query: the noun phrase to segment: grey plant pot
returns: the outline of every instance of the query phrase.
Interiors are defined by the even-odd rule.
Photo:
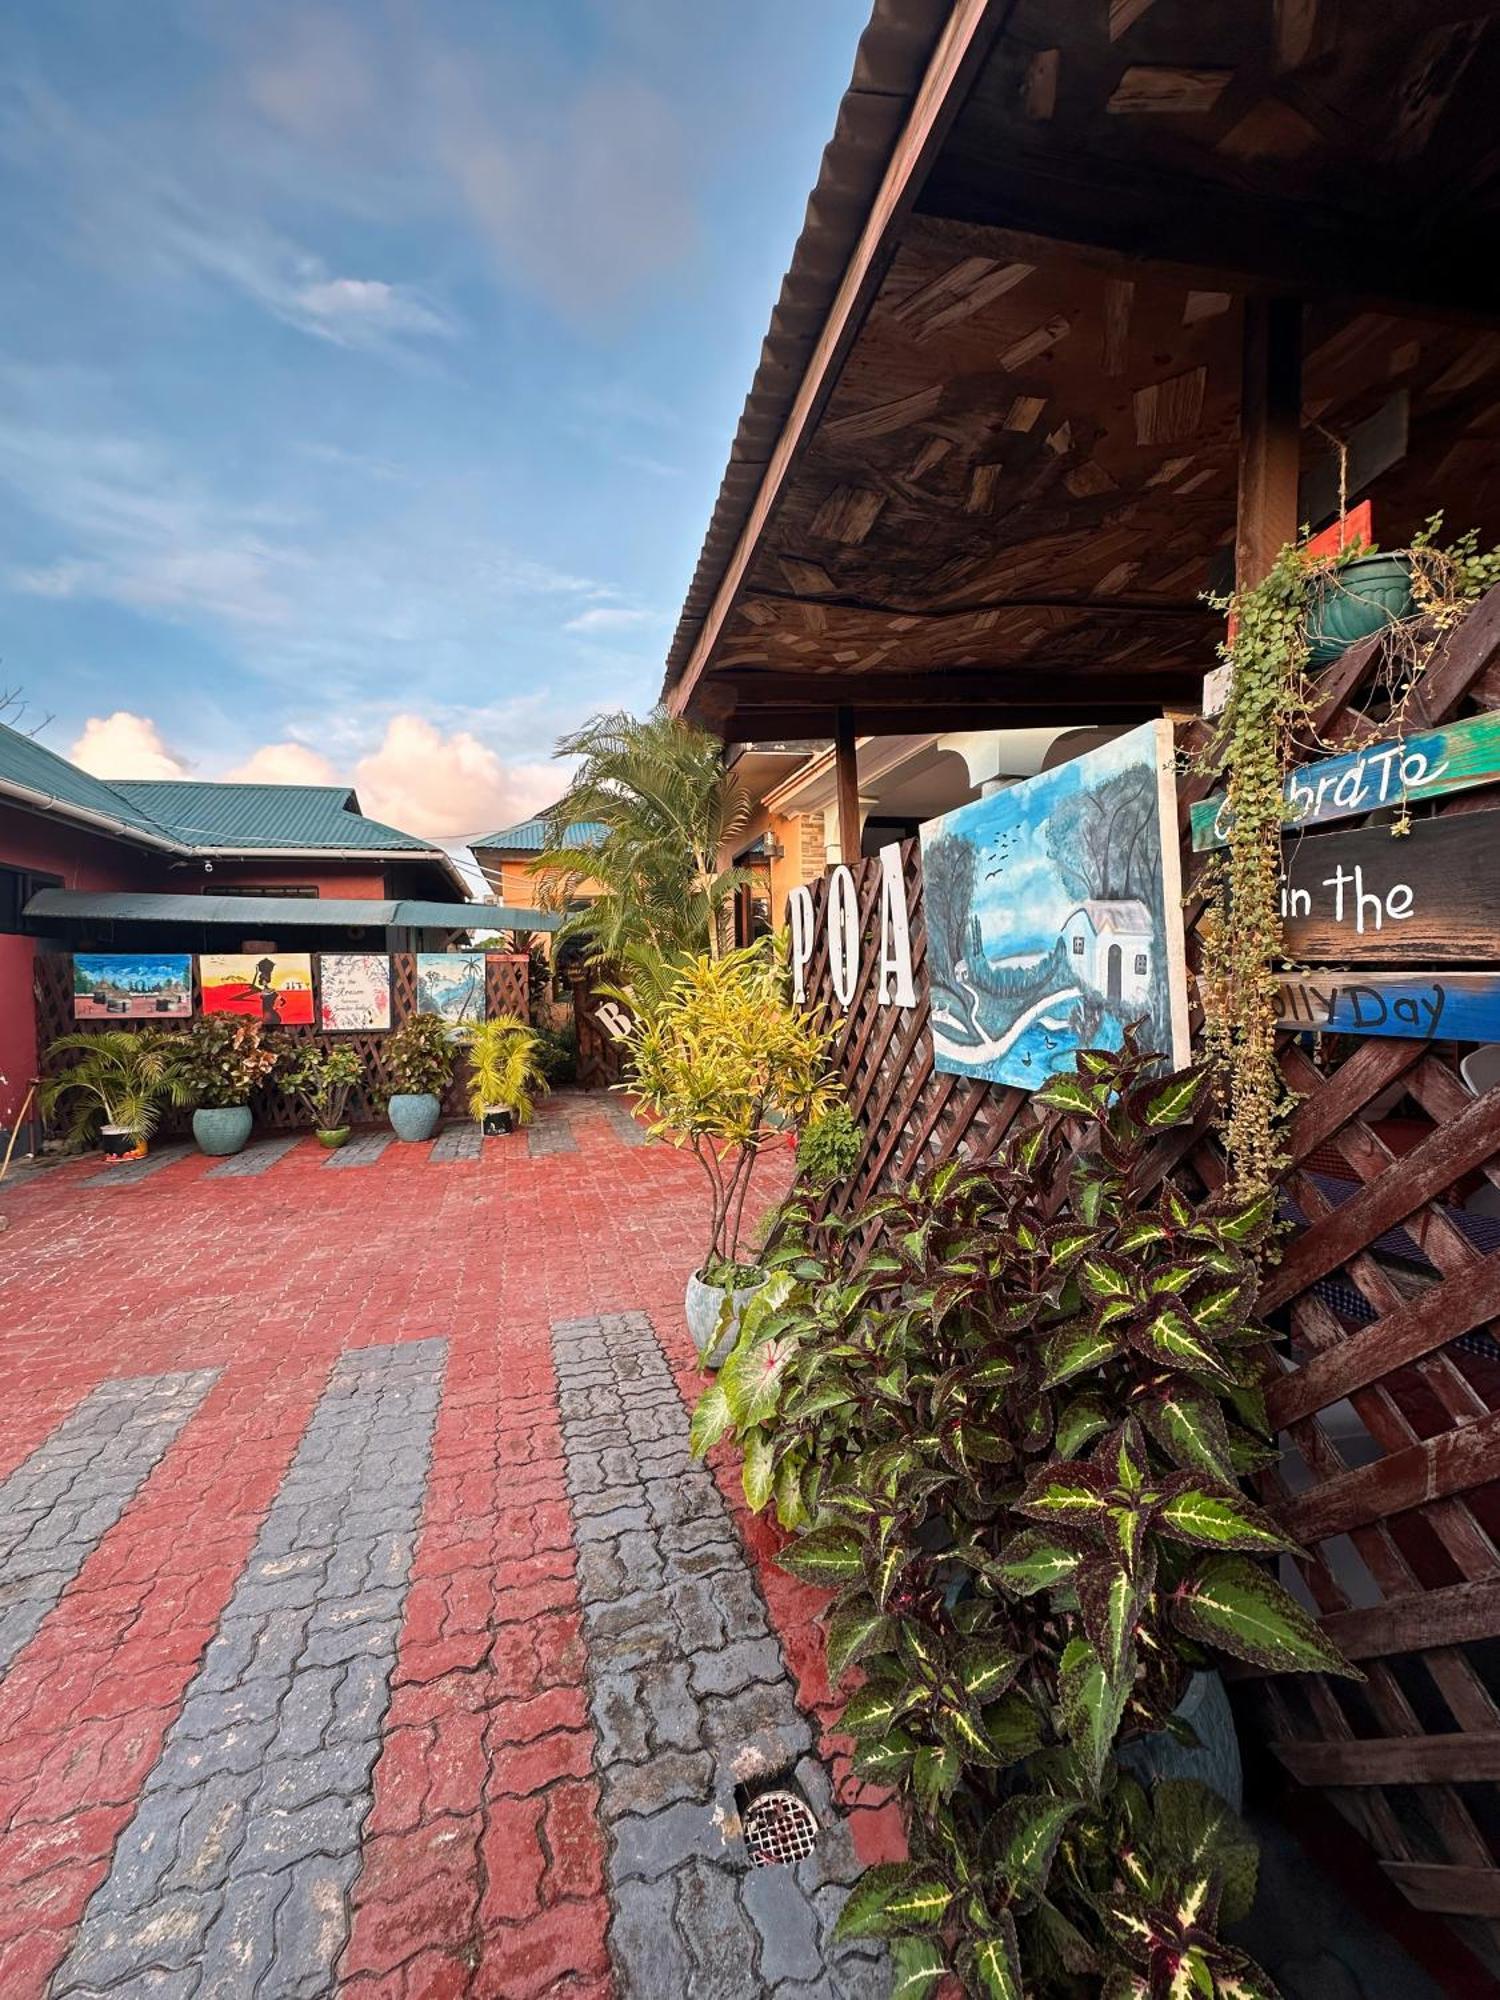
[[[407,1142],[420,1142],[431,1138],[436,1130],[441,1116],[441,1100],[431,1093],[397,1093],[390,1098],[388,1108],[390,1123],[398,1139]]]
[[[1196,1750],[1181,1744],[1166,1730],[1135,1739],[1120,1747],[1120,1762],[1147,1786],[1158,1779],[1195,1779],[1217,1793],[1238,1813],[1243,1804],[1243,1770],[1234,1720],[1223,1681],[1216,1671],[1195,1672],[1175,1713],[1192,1727],[1201,1745]]]
[[[738,1336],[740,1318],[745,1304],[767,1281],[739,1287],[731,1294],[725,1287],[706,1283],[697,1271],[687,1279],[685,1312],[689,1330],[703,1365],[716,1369],[731,1351]],[[721,1315],[727,1300],[730,1308],[721,1325]]]
[[[250,1135],[252,1127],[252,1112],[248,1106],[200,1107],[193,1112],[192,1127],[195,1142],[204,1154],[217,1157],[235,1154],[242,1150]]]

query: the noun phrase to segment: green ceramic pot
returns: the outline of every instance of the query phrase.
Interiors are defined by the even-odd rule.
[[[1308,615],[1309,663],[1314,668],[1326,667],[1342,656],[1354,643],[1410,615],[1413,607],[1409,561],[1401,557],[1374,555],[1358,558],[1329,573],[1318,589]]]
[[[390,1098],[388,1108],[390,1123],[398,1139],[407,1142],[419,1142],[431,1138],[436,1130],[441,1116],[441,1101],[436,1095],[428,1093],[396,1093]]]
[[[343,1127],[318,1129],[315,1135],[319,1144],[329,1151],[336,1150],[344,1145],[350,1137],[351,1127]]]
[[[252,1130],[252,1113],[248,1106],[201,1107],[193,1112],[192,1127],[195,1140],[201,1152],[214,1157],[236,1154],[244,1147]]]

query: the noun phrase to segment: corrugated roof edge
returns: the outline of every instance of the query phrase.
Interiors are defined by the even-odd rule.
[[[927,65],[952,10],[951,0],[877,0],[858,45],[851,82],[841,101],[833,135],[823,153],[819,176],[763,342],[759,364],[744,406],[709,525],[668,654],[663,700],[681,677],[758,492],[761,477],[783,429]]]

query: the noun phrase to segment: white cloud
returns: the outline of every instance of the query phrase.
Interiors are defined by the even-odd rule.
[[[566,622],[564,630],[581,634],[624,631],[654,622],[656,614],[640,609],[612,606],[602,606],[585,610]]]
[[[552,802],[560,788],[557,768],[543,763],[510,765],[471,732],[459,729],[446,734],[425,717],[405,712],[391,718],[380,746],[355,764],[354,780],[363,812],[398,828],[435,839],[455,839],[491,830],[533,814]]]
[[[223,773],[225,781],[296,785],[333,785],[341,782],[339,773],[327,757],[299,743],[288,741],[261,746],[239,765]]]
[[[166,745],[154,720],[120,709],[105,717],[90,717],[68,753],[73,761],[91,774],[106,779],[177,779],[189,776],[189,766]]]

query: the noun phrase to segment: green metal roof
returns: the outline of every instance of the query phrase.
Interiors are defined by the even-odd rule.
[[[228,925],[240,931],[327,927],[526,930],[555,931],[563,920],[558,913],[489,903],[446,903],[417,899],[379,900],[308,897],[193,895],[144,892],[99,892],[46,889],[35,893],[26,905],[25,916],[35,919],[211,925]]]
[[[469,845],[476,850],[524,853],[539,853],[547,846],[547,815],[543,814],[471,841]],[[566,829],[562,844],[566,848],[595,846],[608,834],[607,825],[595,822],[580,822]]]
[[[225,846],[306,851],[347,848],[375,851],[433,851],[432,844],[362,815],[351,787],[210,782],[187,780],[121,780],[112,787],[135,808],[193,848]]]
[[[83,813],[122,824],[149,837],[171,841],[173,836],[153,818],[145,801],[126,799],[121,789],[91,775],[23,733],[0,724],[0,785],[19,787],[64,810],[71,807]]]

